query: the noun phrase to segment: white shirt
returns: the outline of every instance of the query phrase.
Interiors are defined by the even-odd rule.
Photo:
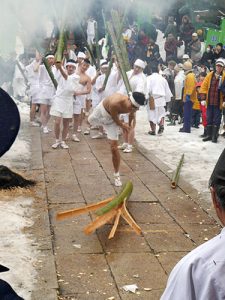
[[[155,105],[156,107],[165,106],[167,101],[168,102],[171,101],[171,97],[173,96],[171,92],[167,81],[164,77],[157,73],[153,73],[153,74],[147,77],[147,91],[148,95],[153,97],[155,101]]]
[[[58,84],[55,96],[53,99],[53,110],[63,113],[67,112],[71,112],[73,109],[73,97],[74,93],[78,90],[80,77],[76,74],[69,75],[67,79],[64,78],[59,70],[56,70],[55,75],[55,79],[57,80]]]
[[[179,261],[170,274],[166,288],[160,300],[220,300],[225,299],[225,229],[224,227],[220,234],[212,239],[196,248]]]
[[[175,92],[175,99],[177,100],[181,100],[182,98],[182,93],[184,85],[185,75],[183,70],[179,71],[174,80]]]
[[[133,71],[134,70],[131,70],[127,72],[127,76],[131,87],[132,92],[139,92],[144,94],[145,95],[146,95],[147,87],[147,79],[144,73],[142,72],[138,74],[134,74]],[[125,95],[127,95],[126,89],[124,83],[122,79],[121,80],[121,85],[119,89],[119,92]]]
[[[47,71],[44,65],[40,65],[39,70],[39,76],[40,94],[40,99],[52,99],[55,94],[55,88]],[[56,69],[54,65],[52,68],[53,76],[56,72]]]

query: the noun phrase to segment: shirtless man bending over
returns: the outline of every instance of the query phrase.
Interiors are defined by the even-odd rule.
[[[120,163],[120,154],[118,149],[119,127],[128,132],[130,131],[134,123],[135,119],[135,113],[139,108],[141,106],[145,104],[145,98],[144,94],[137,92],[129,93],[129,96],[124,95],[116,93],[106,98],[97,106],[89,117],[88,120],[91,125],[98,126],[102,125],[106,132],[110,143],[112,156],[112,160],[114,169],[115,186],[121,186],[122,184],[120,177],[119,171]],[[129,124],[122,122],[119,118],[119,114],[129,113],[130,118],[129,120]]]

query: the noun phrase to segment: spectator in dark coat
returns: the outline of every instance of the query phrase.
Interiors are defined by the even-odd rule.
[[[182,19],[182,23],[180,27],[180,39],[184,41],[185,47],[185,53],[190,55],[188,48],[188,44],[191,42],[192,38],[192,33],[194,33],[195,29],[188,16],[186,15],[184,15]]]
[[[225,50],[223,49],[223,45],[222,43],[218,43],[215,48],[214,50],[213,59],[215,61],[220,58],[225,58]]]
[[[211,67],[214,62],[213,46],[211,45],[207,45],[206,50],[203,54],[201,59],[200,62],[203,66],[204,65],[210,70]]]

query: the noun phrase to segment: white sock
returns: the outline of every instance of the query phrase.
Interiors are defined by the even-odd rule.
[[[118,172],[116,173],[114,173],[115,178],[116,177],[120,177],[120,173]]]

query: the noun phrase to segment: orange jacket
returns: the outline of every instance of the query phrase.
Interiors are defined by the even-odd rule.
[[[195,76],[193,72],[191,72],[186,75],[184,85],[183,102],[187,101],[186,100],[186,95],[190,95],[190,98],[193,103],[195,102],[197,98],[196,85],[196,80]]]
[[[199,92],[201,94],[205,94],[206,96],[206,100],[208,106],[208,95],[211,85],[212,75],[213,77],[214,72],[212,71],[209,73],[208,73],[204,80],[202,84]],[[223,107],[223,102],[224,96],[221,92],[220,95],[220,109],[224,108]],[[224,81],[225,77],[225,72],[223,72],[222,77],[222,82]]]

